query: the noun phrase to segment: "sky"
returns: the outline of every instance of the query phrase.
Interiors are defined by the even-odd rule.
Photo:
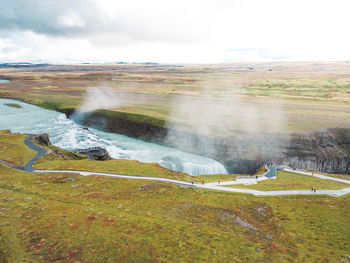
[[[350,36],[349,32],[350,18],[350,0],[194,0],[36,0],[0,0],[0,63],[26,61],[36,63],[82,63],[86,62],[107,63],[123,61],[130,62],[187,63],[215,63],[245,61],[304,61],[308,60],[337,61],[350,60]]]

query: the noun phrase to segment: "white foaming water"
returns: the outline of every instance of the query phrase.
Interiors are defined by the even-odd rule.
[[[37,134],[42,133],[49,133],[51,142],[57,146],[69,150],[81,149],[93,147],[100,147],[104,148],[108,151],[112,158],[117,158],[137,160],[144,162],[153,162],[158,163],[164,167],[174,170],[187,173],[191,175],[212,174],[226,174],[227,172],[223,165],[212,159],[184,152],[171,148],[135,139],[122,135],[100,131],[92,128],[86,129],[67,118],[64,114],[42,108],[15,100],[4,99],[0,99],[0,130],[8,129],[13,132]],[[5,105],[9,103],[21,104],[22,108],[14,108]]]

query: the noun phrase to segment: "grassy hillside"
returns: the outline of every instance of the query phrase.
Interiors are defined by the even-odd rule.
[[[261,197],[181,187],[165,183],[68,174],[36,174],[17,171],[0,164],[0,262],[253,262],[350,262],[350,220],[347,214],[350,208],[350,195],[336,198],[320,196]],[[78,160],[64,160],[64,158],[74,158],[61,150],[60,154],[50,152],[38,166],[56,167],[56,165],[83,169],[125,169],[129,171],[144,169],[154,176],[171,177],[170,171],[141,163],[131,162],[129,167],[125,168],[121,162],[94,162],[86,159]],[[14,151],[6,148],[5,151]]]
[[[155,262],[201,262],[205,261],[216,262],[338,262],[343,259],[349,260],[350,240],[349,219],[346,212],[350,207],[350,197],[337,198],[323,197],[299,197],[267,198],[182,188],[168,184],[130,180],[105,178],[93,176],[87,177],[67,174],[35,175],[16,171],[0,166],[1,221],[0,257],[10,262]]]
[[[23,166],[33,158],[36,154],[36,152],[32,150],[25,146],[23,142],[27,137],[26,135],[22,134],[11,134],[9,130],[0,131],[0,159],[8,162],[18,166]]]

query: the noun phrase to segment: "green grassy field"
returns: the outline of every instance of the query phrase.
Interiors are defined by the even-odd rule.
[[[36,152],[32,150],[25,146],[23,142],[28,136],[21,134],[12,134],[8,131],[4,131],[0,131],[0,159],[8,162],[18,166],[23,166],[33,158],[36,154]]]
[[[204,262],[230,262],[234,261],[251,262],[338,262],[343,259],[349,260],[349,218],[345,212],[350,208],[350,197],[335,198],[327,197],[300,197],[264,198],[191,189],[183,189],[169,184],[91,176],[87,177],[68,174],[35,175],[16,171],[0,166],[0,183],[1,203],[0,222],[1,226],[0,257],[8,262],[130,262]]]
[[[227,174],[218,174],[216,175],[203,175],[197,176],[199,182],[205,182],[205,183],[221,181],[230,181],[235,180],[238,176],[242,176],[243,175]]]
[[[350,260],[350,230],[348,226],[350,222],[347,212],[350,208],[350,195],[336,198],[319,196],[259,197],[199,189],[184,188],[164,183],[71,174],[37,174],[22,172],[0,165],[0,262],[204,262],[346,262]],[[138,169],[151,170],[152,176],[173,177],[170,171],[140,163],[132,163],[133,168],[125,168],[122,163],[102,162],[91,161],[86,159],[76,160],[77,156],[68,153],[55,147],[50,147],[52,151],[38,165],[50,167],[61,166],[77,168],[81,170],[94,169],[135,171]],[[1,151],[23,153],[24,147],[22,135],[12,135],[7,132],[1,132],[2,141],[11,138],[16,138],[19,147],[12,149],[0,146]],[[294,186],[306,180],[294,180],[290,177],[289,182]],[[186,179],[183,173],[179,179]]]
[[[333,174],[325,173],[317,171],[318,174],[324,175],[337,178],[345,180],[350,180],[350,175],[342,174]],[[309,171],[309,172],[313,172],[311,171],[313,170]]]
[[[79,160],[56,160],[46,161],[46,159],[41,159],[33,166],[37,169],[56,170],[78,170],[87,171],[104,172],[140,176],[163,177],[187,181],[198,181],[197,177],[187,175],[187,174],[172,171],[162,167],[158,164],[154,163],[142,163],[138,161],[134,160],[119,159],[104,161],[95,161],[87,159]]]
[[[312,188],[319,190],[333,190],[345,188],[349,187],[349,185],[344,183],[329,180],[321,179],[315,177],[288,172],[282,171],[278,171],[276,179],[266,180],[253,185],[232,185],[227,187],[250,189],[266,191],[275,190],[309,190]]]

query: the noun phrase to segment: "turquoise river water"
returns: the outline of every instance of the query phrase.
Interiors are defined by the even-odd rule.
[[[0,99],[0,130],[8,129],[15,133],[29,133],[34,134],[45,133],[49,133],[52,144],[65,149],[70,150],[81,149],[93,147],[103,147],[108,151],[112,158],[117,158],[137,160],[143,162],[154,162],[158,163],[164,167],[193,175],[210,174],[226,174],[227,172],[224,166],[220,163],[212,159],[197,155],[188,153],[171,148],[152,143],[146,142],[118,134],[105,132],[91,128],[87,130],[70,119],[67,119],[64,114],[15,100],[5,99]],[[23,108],[16,108],[8,106],[9,102],[18,104]]]

